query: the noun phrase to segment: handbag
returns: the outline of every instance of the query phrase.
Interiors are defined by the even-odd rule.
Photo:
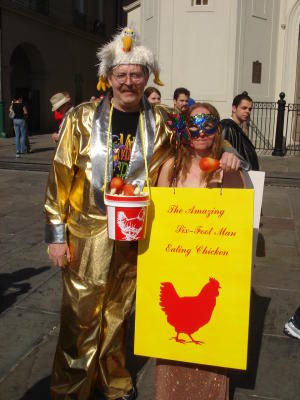
[[[15,117],[15,113],[12,109],[9,113],[9,118],[12,119]]]

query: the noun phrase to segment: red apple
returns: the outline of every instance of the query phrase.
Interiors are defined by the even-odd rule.
[[[127,184],[125,184],[122,189],[122,194],[126,195],[127,196],[134,196],[135,186],[129,183]]]
[[[199,163],[200,169],[204,171],[204,172],[208,172],[208,173],[218,169],[219,167],[220,169],[220,164],[219,160],[214,159],[209,157],[202,157]]]
[[[124,185],[124,182],[122,178],[120,177],[115,177],[111,180],[110,185],[110,189],[116,193],[120,193]]]

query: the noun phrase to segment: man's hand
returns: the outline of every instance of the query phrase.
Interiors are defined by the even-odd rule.
[[[70,263],[71,259],[69,248],[67,244],[65,243],[59,244],[61,243],[52,243],[54,244],[49,244],[49,258],[53,265],[59,267],[64,267],[66,263],[66,259]]]
[[[59,139],[59,134],[56,132],[55,131],[52,135],[52,138],[55,143],[57,143]]]
[[[225,171],[225,172],[238,171],[240,167],[240,161],[238,157],[232,153],[226,152],[224,152],[220,160],[220,165],[221,169]]]

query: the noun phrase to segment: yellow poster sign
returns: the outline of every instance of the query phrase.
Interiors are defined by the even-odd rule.
[[[252,189],[210,189],[176,188],[175,192],[170,188],[153,188],[151,192],[152,202],[148,215],[147,238],[139,243],[136,307],[135,346],[135,354],[166,359],[240,369],[246,369],[250,296],[251,268],[253,224],[253,205],[254,193]]]

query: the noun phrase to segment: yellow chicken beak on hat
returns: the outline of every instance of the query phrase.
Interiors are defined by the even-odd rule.
[[[130,28],[125,28],[123,31],[122,37],[123,47],[123,51],[126,52],[130,52],[131,50],[133,40],[135,37],[134,30]]]
[[[130,52],[131,50],[132,42],[132,38],[128,36],[124,36],[122,40],[123,40],[123,51],[126,52]]]

